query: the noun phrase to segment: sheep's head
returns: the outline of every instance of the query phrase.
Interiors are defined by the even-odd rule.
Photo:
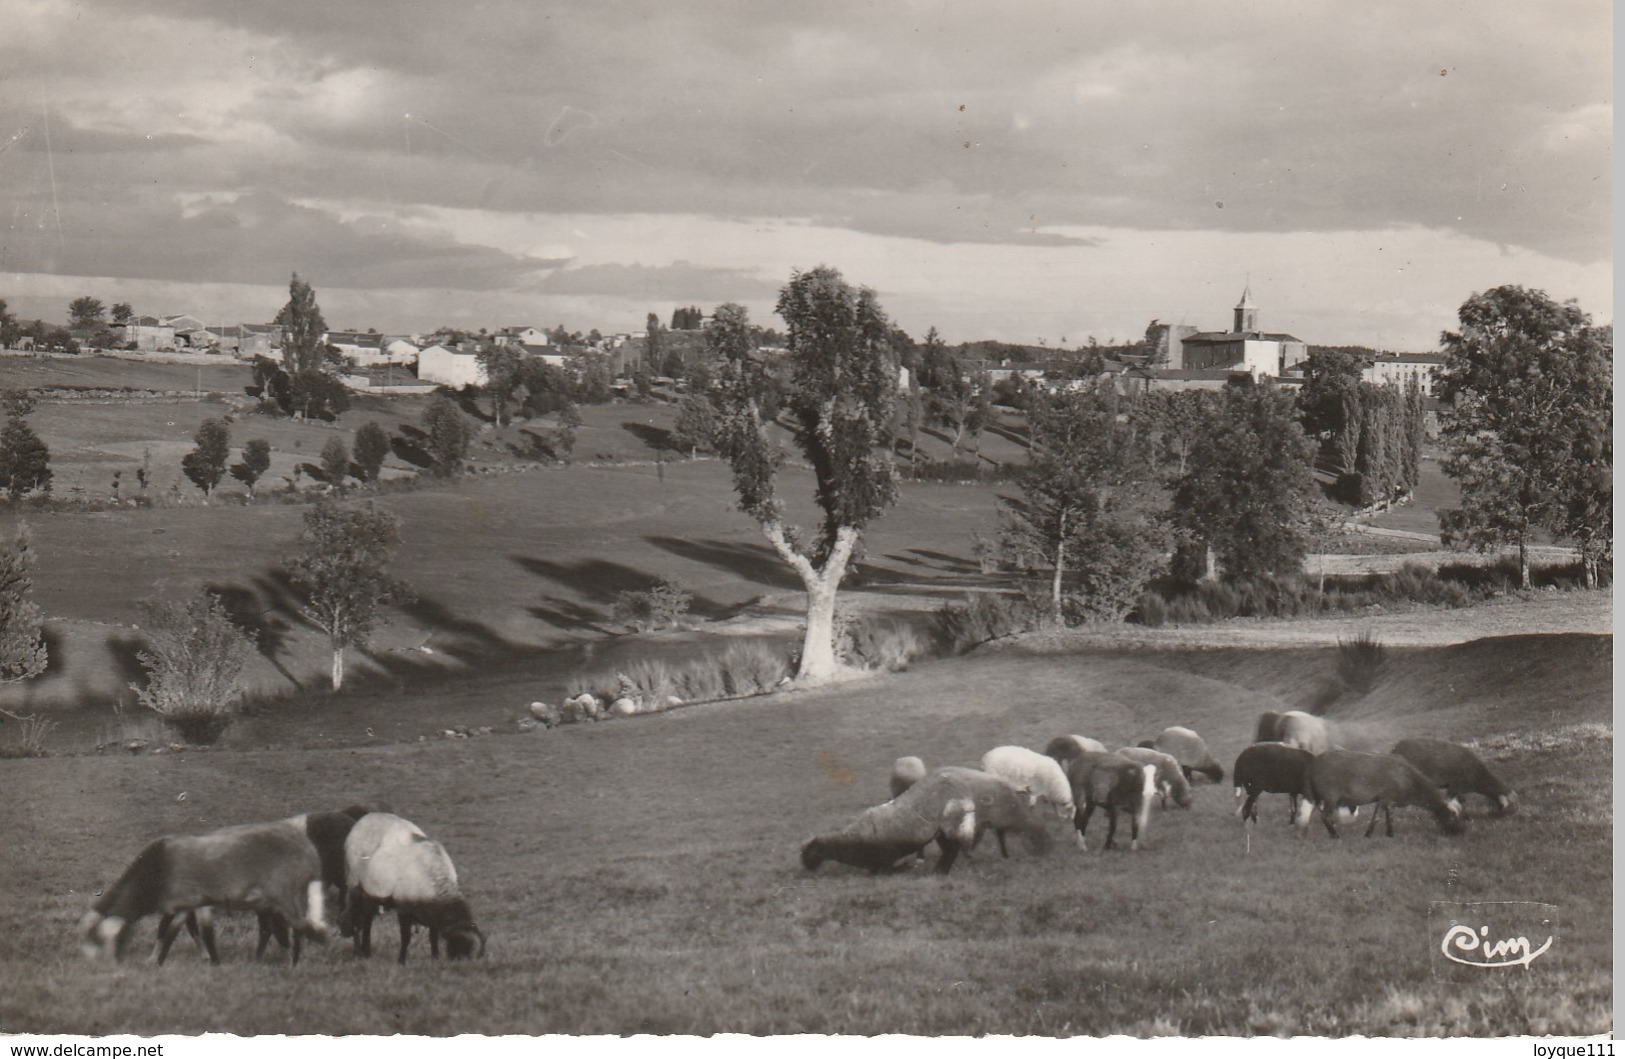
[[[825,859],[821,842],[818,838],[808,839],[801,849],[801,861],[804,867],[809,870],[816,870]]]
[[[1517,812],[1517,798],[1515,792],[1508,791],[1504,794],[1500,795],[1497,799],[1498,815],[1509,815]]]
[[[448,960],[468,959],[477,956],[485,956],[486,940],[484,934],[471,922],[454,928],[447,933],[445,940]]]
[[[1442,831],[1449,834],[1463,834],[1466,829],[1466,820],[1459,803],[1450,802],[1446,804],[1444,813],[1439,816],[1439,822]]]

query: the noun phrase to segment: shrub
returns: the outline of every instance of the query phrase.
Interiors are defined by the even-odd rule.
[[[647,590],[630,590],[621,592],[612,604],[610,618],[613,623],[633,628],[640,632],[669,627],[678,627],[688,612],[693,595],[674,579],[663,577]]]
[[[1037,627],[1041,612],[1032,603],[1020,597],[987,593],[967,593],[962,604],[946,603],[937,611],[934,628],[936,639],[948,650],[961,653],[982,643]]]
[[[1385,648],[1370,630],[1365,630],[1350,640],[1339,638],[1337,668],[1339,677],[1344,685],[1363,695],[1368,694],[1382,681],[1387,663]]]
[[[8,718],[16,722],[16,741],[0,745],[0,758],[36,758],[50,756],[44,745],[49,734],[56,726],[55,722],[37,714],[22,715],[1,711]]]
[[[730,642],[716,662],[729,695],[753,695],[773,690],[792,672],[789,660],[782,648],[777,645],[761,641],[747,640]]]
[[[895,620],[882,623],[860,615],[854,615],[837,610],[835,624],[835,648],[837,657],[843,664],[857,668],[899,671],[906,669],[911,661],[927,652],[928,646],[925,638],[912,626]]]
[[[205,592],[187,602],[146,600],[141,605],[147,644],[136,656],[147,672],[146,685],[130,684],[142,705],[153,710],[189,742],[207,745],[216,741],[229,723],[234,703],[241,693],[239,675],[253,645],[253,637],[233,624],[218,596]]]

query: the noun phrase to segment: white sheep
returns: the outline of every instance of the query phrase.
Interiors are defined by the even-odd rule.
[[[1049,802],[1063,819],[1071,819],[1075,810],[1072,787],[1059,763],[1053,758],[1024,747],[1007,745],[988,751],[981,759],[981,770],[1004,778],[1018,788],[1027,792],[1031,800],[1043,800]]]
[[[428,928],[432,956],[438,957],[440,936],[445,934],[448,959],[474,956],[477,938],[479,955],[485,952],[485,936],[475,924],[468,903],[460,893],[456,871],[444,848],[413,824],[391,813],[370,813],[357,822],[345,842],[346,872],[350,886],[348,916],[357,955],[371,956],[371,923],[379,908],[393,908],[397,914],[401,939],[398,961],[404,964],[414,923]]]
[[[926,776],[927,770],[923,760],[916,756],[904,756],[896,759],[891,775],[890,788],[893,798],[897,797]]]

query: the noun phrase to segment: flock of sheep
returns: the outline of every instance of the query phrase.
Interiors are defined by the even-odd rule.
[[[1040,752],[1020,746],[1000,746],[983,755],[979,769],[951,766],[930,770],[914,755],[896,759],[891,778],[892,800],[865,810],[841,829],[812,837],[801,846],[801,863],[810,871],[828,860],[880,873],[917,862],[933,842],[939,847],[936,872],[948,873],[961,851],[973,848],[991,830],[1004,857],[1008,833],[1023,835],[1033,853],[1047,853],[1050,841],[1039,806],[1043,804],[1074,824],[1080,849],[1087,849],[1086,832],[1094,811],[1104,807],[1109,823],[1103,849],[1113,846],[1120,811],[1129,815],[1132,848],[1137,849],[1154,799],[1188,808],[1192,802],[1191,782],[1197,774],[1219,783],[1225,773],[1196,731],[1172,726],[1154,738],[1110,753],[1100,741],[1079,735],[1059,735]],[[1316,808],[1329,834],[1337,838],[1335,817],[1371,805],[1370,837],[1381,814],[1392,837],[1391,810],[1397,806],[1417,806],[1430,811],[1447,834],[1464,831],[1463,798],[1476,793],[1491,799],[1499,815],[1516,810],[1515,794],[1468,748],[1438,739],[1403,739],[1387,754],[1361,753],[1335,746],[1332,727],[1322,718],[1297,710],[1260,716],[1253,743],[1240,752],[1232,771],[1238,814],[1247,826],[1257,820],[1257,800],[1265,792],[1289,795],[1293,825],[1304,835]]]
[[[160,915],[154,958],[162,964],[180,930],[186,927],[214,964],[220,962],[212,923],[215,911],[253,911],[259,924],[257,959],[274,937],[297,964],[303,939],[328,940],[327,909],[335,904],[339,933],[352,938],[356,956],[370,956],[372,923],[380,910],[394,909],[400,930],[399,962],[405,962],[414,927],[424,927],[435,958],[443,938],[450,960],[485,954],[485,939],[459,889],[456,871],[443,846],[394,813],[360,805],[191,835],[162,836],[145,846],[80,923],[86,955],[122,957],[132,926],[145,916]],[[1154,800],[1189,808],[1195,775],[1220,783],[1225,774],[1198,734],[1185,727],[1169,727],[1155,738],[1110,753],[1098,740],[1078,735],[1057,735],[1041,753],[1021,746],[1000,746],[983,755],[979,769],[950,766],[928,770],[918,757],[897,758],[891,779],[892,800],[864,810],[842,829],[809,838],[801,848],[802,865],[814,870],[826,859],[880,873],[923,858],[926,846],[938,845],[937,873],[949,872],[959,854],[992,830],[1002,855],[1008,857],[1007,835],[1019,835],[1034,853],[1046,853],[1051,843],[1040,805],[1073,822],[1082,849],[1094,810],[1104,808],[1109,822],[1103,848],[1113,847],[1120,812],[1130,819],[1131,848],[1138,848]],[[1302,835],[1317,807],[1327,831],[1336,838],[1335,816],[1372,804],[1371,835],[1380,812],[1392,836],[1391,808],[1409,805],[1428,809],[1449,834],[1463,831],[1462,800],[1474,792],[1492,799],[1499,814],[1515,811],[1516,797],[1470,749],[1437,739],[1402,739],[1388,755],[1339,749],[1324,719],[1294,711],[1260,716],[1253,743],[1239,754],[1232,772],[1239,814],[1247,825],[1257,820],[1257,801],[1265,792],[1289,795],[1293,821]]]
[[[405,962],[413,927],[427,928],[432,955],[437,957],[444,937],[448,959],[484,954],[485,939],[458,887],[456,871],[444,848],[415,825],[394,814],[357,805],[341,811],[312,812],[277,821],[225,827],[202,835],[173,835],[157,838],[140,851],[116,882],[102,893],[80,924],[86,956],[122,958],[133,924],[150,914],[161,916],[153,958],[162,964],[183,925],[215,964],[220,962],[212,923],[214,911],[253,911],[259,919],[258,958],[273,937],[292,952],[290,962],[297,965],[303,938],[324,942],[332,935],[325,915],[329,900],[336,905],[339,932],[352,938],[356,955],[371,956],[371,923],[382,908],[396,911],[400,933],[399,963]]]

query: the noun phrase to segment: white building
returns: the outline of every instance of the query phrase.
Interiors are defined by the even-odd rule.
[[[437,344],[419,351],[417,362],[417,376],[422,381],[458,388],[470,385],[483,386],[486,382],[486,375],[475,354],[456,351]]]
[[[1373,363],[1362,369],[1362,381],[1405,388],[1414,380],[1418,382],[1424,396],[1434,396],[1436,376],[1444,370],[1445,358],[1437,353],[1385,353],[1377,356]]]

